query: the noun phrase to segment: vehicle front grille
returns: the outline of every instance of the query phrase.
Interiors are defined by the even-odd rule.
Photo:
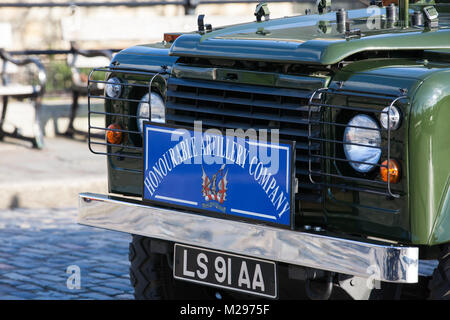
[[[213,128],[224,129],[278,129],[280,134],[280,140],[296,141],[296,165],[295,170],[298,183],[298,192],[296,196],[296,200],[307,202],[322,203],[322,186],[310,182],[309,175],[309,149],[319,148],[320,143],[316,142],[309,143],[308,113],[312,109],[307,105],[313,91],[250,85],[204,80],[175,78],[168,78],[167,101],[167,111],[166,118],[169,123],[187,126],[193,126],[195,121],[201,121],[204,129]],[[311,164],[315,172],[320,172],[320,159],[313,159]],[[319,136],[320,127],[316,126],[313,130],[312,135]],[[319,175],[315,178],[320,180]]]
[[[201,121],[203,129],[213,128],[222,130],[231,129],[275,129],[279,131],[279,140],[296,141],[295,161],[295,174],[298,184],[295,207],[297,213],[314,215],[322,212],[326,202],[324,195],[325,189],[330,195],[342,194],[346,197],[350,194],[355,197],[361,192],[370,195],[371,199],[361,197],[358,201],[362,205],[370,199],[371,203],[387,196],[397,198],[406,193],[405,184],[395,186],[382,182],[377,175],[382,164],[376,164],[377,169],[366,175],[355,175],[352,170],[342,170],[341,164],[350,162],[342,154],[342,134],[337,134],[347,126],[348,120],[339,119],[340,115],[350,116],[356,113],[368,114],[376,119],[385,107],[394,105],[406,111],[405,98],[396,96],[383,96],[368,92],[357,92],[333,88],[325,89],[321,88],[316,78],[303,76],[296,80],[297,89],[273,86],[243,84],[236,81],[221,81],[164,75],[166,86],[166,120],[169,124],[194,127],[194,121]],[[93,74],[97,72],[125,79],[122,84],[124,92],[120,98],[113,98],[89,93],[89,147],[93,153],[108,155],[111,172],[115,171],[116,179],[112,192],[124,193],[139,196],[142,189],[142,137],[136,126],[138,118],[136,114],[137,106],[149,89],[157,73],[134,70],[122,70],[114,68],[95,69],[89,78],[89,86],[100,83],[105,84],[105,80],[94,80]],[[382,160],[393,157],[405,162],[404,149],[404,136],[408,126],[394,132],[379,129],[382,134]],[[107,126],[112,123],[120,123],[122,128],[112,130],[123,132],[126,139],[119,145],[113,145],[103,140],[93,140],[92,133],[104,133],[108,131]],[[94,100],[105,102],[105,110],[101,112],[90,107]],[[105,124],[101,126],[92,124],[92,116],[105,116]],[[133,177],[128,184],[134,183],[133,189],[119,181],[128,175]],[[396,206],[391,201],[388,206]]]

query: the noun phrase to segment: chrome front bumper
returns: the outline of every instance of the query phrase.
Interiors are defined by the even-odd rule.
[[[390,282],[405,283],[416,283],[418,279],[418,271],[419,255],[418,248],[367,243],[308,233],[275,228],[267,226],[220,219],[184,212],[143,205],[132,200],[87,193],[79,195],[79,208],[78,223],[85,225],[197,246],[286,263],[314,268]]]

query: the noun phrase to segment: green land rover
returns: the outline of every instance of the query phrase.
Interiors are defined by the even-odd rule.
[[[332,10],[332,2],[320,0],[316,9],[299,16],[271,19],[267,3],[257,4],[254,22],[224,27],[212,26],[204,15],[198,16],[198,31],[166,34],[162,43],[131,47],[116,54],[108,67],[93,69],[89,79],[88,90],[100,83],[106,84],[104,95],[89,94],[89,149],[107,157],[109,195],[85,193],[79,195],[79,224],[129,233],[133,237],[129,252],[131,281],[138,299],[249,298],[290,299],[305,297],[313,299],[332,299],[337,296],[358,299],[427,298],[450,300],[450,3],[446,1],[374,1],[366,8]],[[104,116],[104,127],[90,120]],[[105,106],[100,110],[92,107],[95,100]],[[96,138],[98,131],[103,133],[104,139]]]

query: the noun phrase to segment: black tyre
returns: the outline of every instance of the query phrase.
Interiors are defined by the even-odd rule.
[[[146,237],[138,236],[134,235],[129,247],[130,275],[130,280],[135,292],[135,299],[142,300],[163,300],[186,299],[213,299],[214,293],[211,289],[186,282],[174,280],[170,259],[171,255],[166,254],[154,253],[151,250],[151,239]]]
[[[428,286],[430,293],[429,299],[434,300],[450,300],[450,244],[447,244],[442,247],[441,254],[440,254],[438,267],[434,270],[433,274]]]

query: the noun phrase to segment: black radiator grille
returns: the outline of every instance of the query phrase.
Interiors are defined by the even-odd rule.
[[[188,79],[170,78],[168,82],[167,97],[167,111],[166,118],[169,123],[192,126],[194,121],[201,120],[204,128],[233,129],[279,129],[280,139],[296,141],[296,176],[298,180],[298,192],[296,196],[296,200],[320,203],[322,200],[322,186],[311,183],[309,177],[309,148],[320,148],[320,143],[313,143],[309,147],[308,134],[308,113],[310,109],[307,104],[313,92],[306,90],[286,89],[282,88],[246,85],[235,83],[218,82]],[[321,172],[319,159],[314,159],[312,165],[316,172]],[[312,135],[319,135],[320,126],[313,128]]]

